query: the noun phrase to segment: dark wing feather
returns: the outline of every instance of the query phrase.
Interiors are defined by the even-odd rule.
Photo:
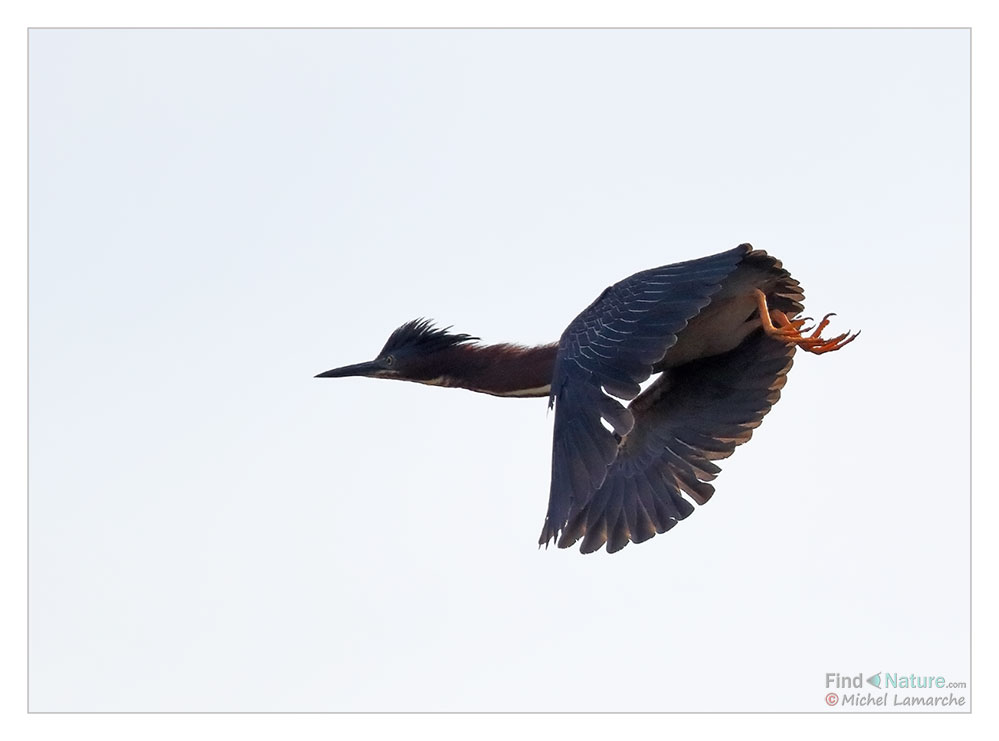
[[[596,492],[600,492],[609,467],[618,455],[618,443],[634,426],[633,414],[614,397],[631,401],[641,392],[640,384],[650,377],[654,364],[661,360],[687,322],[710,302],[711,297],[752,248],[743,244],[735,249],[708,257],[640,272],[608,288],[568,326],[561,337],[554,367],[550,406],[557,401],[553,447],[552,477],[548,511],[540,542],[546,544],[556,537],[572,516],[585,510]],[[615,519],[609,527],[618,527],[619,512],[608,491],[600,495],[611,505]],[[663,511],[675,512],[680,505],[674,504]],[[614,429],[608,430],[601,420]]]
[[[615,552],[631,542],[641,542],[667,530],[692,512],[694,508],[681,494],[685,493],[701,505],[715,492],[710,482],[720,470],[712,461],[730,456],[737,445],[746,442],[779,397],[792,361],[795,347],[768,337],[758,330],[731,352],[695,361],[667,371],[648,392],[659,396],[651,405],[636,403],[634,430],[622,444],[602,486],[587,503],[571,508],[567,524],[557,545],[568,548],[582,537],[581,551],[589,553],[606,544],[608,552]]]

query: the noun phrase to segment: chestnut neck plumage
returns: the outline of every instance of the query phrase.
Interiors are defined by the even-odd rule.
[[[549,395],[558,343],[529,347],[508,344],[490,345],[464,344],[452,346],[434,354],[418,376],[410,379],[425,384],[462,388],[492,395],[510,397],[540,397]]]

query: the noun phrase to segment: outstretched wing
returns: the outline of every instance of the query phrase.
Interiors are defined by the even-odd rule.
[[[680,493],[684,492],[700,505],[707,501],[715,490],[709,482],[721,471],[713,461],[729,457],[737,446],[747,441],[780,396],[795,350],[794,346],[768,337],[759,329],[735,349],[723,355],[702,359],[669,370],[645,393],[650,395],[648,404],[644,396],[633,405],[635,423],[633,432],[625,439],[599,490],[586,502],[571,507],[558,546],[569,547],[582,537],[581,551],[588,554],[606,544],[608,552],[618,551],[630,542],[640,543],[669,529],[695,509]]]
[[[618,443],[635,425],[633,413],[617,400],[633,400],[641,391],[640,384],[649,378],[655,365],[676,342],[678,332],[707,305],[724,280],[752,249],[748,244],[716,255],[640,272],[608,288],[569,325],[561,337],[555,363],[549,405],[556,404],[550,498],[545,524],[539,542],[545,544],[556,538],[572,514],[584,511],[607,478],[608,469],[618,455]]]

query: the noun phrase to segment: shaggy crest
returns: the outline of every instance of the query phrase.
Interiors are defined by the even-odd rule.
[[[401,326],[391,334],[380,354],[384,355],[403,350],[417,349],[422,352],[434,352],[453,346],[481,339],[467,334],[454,334],[449,332],[451,326],[442,329],[435,326],[432,321],[424,318],[418,318]]]

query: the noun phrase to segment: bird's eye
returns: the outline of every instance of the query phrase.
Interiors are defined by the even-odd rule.
[[[384,364],[388,367],[390,367],[394,365],[395,360],[393,356],[389,355],[384,358]]]

